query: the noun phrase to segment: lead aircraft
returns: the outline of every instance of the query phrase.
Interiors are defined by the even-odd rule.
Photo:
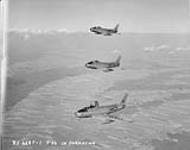
[[[118,30],[119,24],[118,24],[112,29],[104,28],[100,26],[95,26],[90,28],[90,31],[95,33],[96,34],[101,34],[105,36],[111,36],[113,34],[121,34],[117,32],[119,31]]]

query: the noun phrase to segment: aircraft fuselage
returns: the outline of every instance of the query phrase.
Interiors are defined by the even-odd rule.
[[[96,61],[92,61],[85,64],[85,67],[92,69],[106,69],[104,68],[109,69],[114,68],[119,66],[120,64],[121,63],[111,62],[102,62],[95,60]]]
[[[87,111],[83,111],[82,109],[75,113],[75,116],[79,118],[91,118],[93,116],[110,114],[121,110],[125,108],[125,106],[124,105],[120,105],[114,104],[116,105],[103,106],[92,108],[87,109]]]
[[[115,25],[117,26],[113,29],[103,28],[99,26],[95,26],[90,28],[90,31],[95,33],[96,34],[101,34],[107,36],[111,36],[112,34],[116,34],[118,31],[118,26],[120,25]]]

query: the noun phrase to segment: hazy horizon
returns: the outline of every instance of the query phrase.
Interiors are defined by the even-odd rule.
[[[88,34],[95,35],[95,34],[90,32],[88,29],[85,31],[70,31],[66,30],[59,28],[61,29],[37,29],[23,28],[25,29],[21,28],[20,29],[18,28],[11,28],[7,29],[8,34],[9,33],[14,32],[29,33],[43,34],[44,33],[59,33],[74,34]],[[122,35],[129,34],[185,34],[189,35],[190,33],[190,32],[155,32],[157,31],[153,32],[145,32],[141,31],[143,32],[133,31],[127,31],[120,33],[119,37],[122,33]],[[116,36],[118,36],[117,34]]]

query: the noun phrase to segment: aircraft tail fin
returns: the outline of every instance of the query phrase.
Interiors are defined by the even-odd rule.
[[[117,64],[120,64],[121,56],[119,55],[116,61]]]
[[[127,94],[126,92],[120,103],[120,105],[126,106],[124,105],[126,105],[126,101],[128,96],[128,92]]]
[[[117,24],[114,29],[117,33],[118,31],[119,24]]]

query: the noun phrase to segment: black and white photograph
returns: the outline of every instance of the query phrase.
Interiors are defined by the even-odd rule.
[[[1,145],[1,150],[190,150],[190,7],[190,0],[68,0],[0,0],[1,8],[0,12],[1,20],[0,38],[1,82]]]

